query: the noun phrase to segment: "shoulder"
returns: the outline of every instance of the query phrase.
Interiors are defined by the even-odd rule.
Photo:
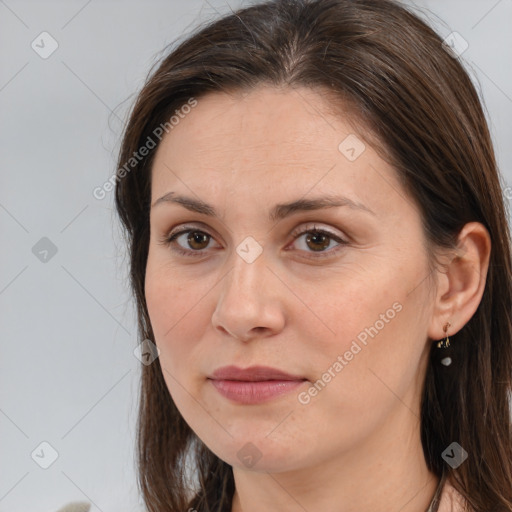
[[[440,498],[440,502],[438,512],[466,512],[466,509],[464,508],[466,501],[463,497],[453,486],[448,479],[444,484]]]

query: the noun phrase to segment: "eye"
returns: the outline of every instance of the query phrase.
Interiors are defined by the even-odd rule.
[[[198,257],[203,255],[213,237],[209,233],[191,226],[184,226],[179,231],[171,232],[159,240],[159,243],[170,248],[177,253],[186,256]],[[329,231],[314,226],[299,230],[295,230],[291,235],[297,239],[305,235],[302,251],[313,253],[313,258],[329,257],[338,252],[343,245],[347,245],[349,243],[340,237]],[[333,241],[339,246],[329,250]],[[180,239],[183,241],[179,244]]]
[[[204,256],[204,251],[212,238],[212,236],[206,232],[190,226],[184,226],[183,229],[176,232],[172,232],[158,241],[160,243],[171,248],[171,249],[179,254],[186,256]],[[178,242],[181,238],[183,246]],[[185,247],[188,245],[189,248]]]
[[[305,229],[295,231],[291,234],[298,240],[305,235],[301,250],[314,253],[313,258],[329,257],[338,252],[343,247],[340,247],[349,243],[337,235],[324,229],[321,229],[316,226],[312,226]],[[333,249],[328,250],[333,241],[339,245]]]

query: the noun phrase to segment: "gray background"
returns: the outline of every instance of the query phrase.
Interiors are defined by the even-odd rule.
[[[133,450],[140,363],[132,353],[137,344],[135,316],[127,285],[127,262],[113,211],[112,192],[103,200],[94,199],[92,189],[103,184],[113,171],[124,116],[152,64],[167,44],[189,32],[199,23],[241,6],[245,2],[188,0],[162,1],[44,1],[0,0],[0,153],[1,161],[0,216],[1,236],[0,287],[1,348],[0,369],[0,512],[54,511],[69,501],[93,501],[92,511],[140,511],[136,489]],[[512,0],[434,0],[415,2],[443,37],[457,30],[470,45],[461,57],[470,69],[487,108],[499,163],[508,185],[512,184],[511,118],[512,114]],[[45,30],[60,46],[45,60],[30,45]],[[59,454],[49,469],[42,469],[33,459],[49,462],[50,450],[39,445],[46,440]],[[49,241],[39,242],[46,236],[58,252],[42,253]]]

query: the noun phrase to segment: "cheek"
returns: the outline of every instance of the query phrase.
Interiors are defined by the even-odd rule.
[[[390,330],[389,326],[394,323],[399,315],[403,294],[392,272],[370,272],[368,268],[359,270],[352,268],[350,272],[342,271],[338,273],[334,272],[328,279],[324,279],[314,289],[311,283],[296,283],[294,290],[308,308],[295,317],[301,325],[301,330],[306,329],[307,334],[304,339],[315,340],[315,348],[319,353],[342,354],[350,350],[354,340],[362,347],[368,346],[370,340]],[[311,289],[317,290],[313,295]]]
[[[420,340],[425,326],[418,307],[425,299],[420,288],[413,294],[408,294],[415,275],[415,269],[389,265],[387,272],[362,270],[323,282],[322,291],[314,297],[310,295],[307,302],[315,314],[310,311],[301,315],[301,330],[305,340],[315,340],[308,348],[306,356],[314,369],[318,392],[312,400],[323,395],[326,402],[350,404],[357,410],[369,410],[368,404],[372,403],[379,408],[379,402],[393,400],[393,395],[385,384],[402,395],[412,380],[424,347]],[[323,388],[331,389],[324,393]]]
[[[197,280],[195,286],[187,286],[184,278],[175,271],[161,266],[157,266],[148,261],[145,283],[145,294],[149,317],[155,338],[154,342],[160,350],[160,363],[173,373],[183,371],[183,365],[191,356],[196,345],[200,339],[199,331],[205,327],[199,323],[201,318],[207,323],[207,316],[203,310],[205,302],[201,300],[206,292],[202,286],[197,286]]]
[[[191,316],[197,317],[197,312],[201,307],[201,300],[214,283],[210,283],[211,279],[205,276],[189,275],[191,271],[170,263],[168,258],[157,249],[150,249],[145,276],[145,294],[148,311],[155,336],[159,340],[163,342],[190,321]]]
[[[197,352],[200,348],[201,333],[204,329],[204,325],[200,325],[199,319],[207,320],[206,314],[202,311],[201,294],[192,286],[186,286],[179,279],[175,272],[171,272],[162,267],[155,271],[153,267],[149,265],[146,275],[145,290],[148,312],[156,344],[160,352],[159,361],[164,379],[169,393],[185,420],[194,422],[194,418],[203,418],[204,412],[196,400],[191,400],[191,396],[197,396],[200,383],[190,370],[196,365],[199,357]]]

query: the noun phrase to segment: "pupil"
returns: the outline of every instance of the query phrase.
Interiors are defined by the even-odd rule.
[[[311,242],[312,240],[314,244],[322,243],[320,242],[322,241],[324,242],[321,248],[310,247],[314,250],[317,251],[324,249],[328,247],[329,243],[326,244],[325,241],[329,238],[325,235],[320,233],[316,233],[316,234],[307,236],[307,243]],[[320,237],[321,241],[317,241]]]
[[[200,232],[191,232],[188,237],[188,243],[192,245],[197,242],[199,244],[206,242],[207,242],[207,239],[208,235],[199,233]],[[196,248],[197,250],[197,247],[193,247]]]

